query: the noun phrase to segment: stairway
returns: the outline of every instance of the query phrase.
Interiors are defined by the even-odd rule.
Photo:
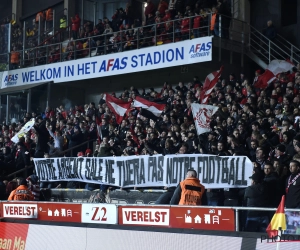
[[[221,38],[222,42],[215,42],[215,45],[220,46],[223,48],[231,50],[238,52],[243,53],[249,57],[262,68],[265,69],[270,62],[275,59],[281,60],[285,60],[290,59],[296,66],[300,61],[300,49],[290,43],[284,38],[278,35],[274,41],[271,41],[260,32],[249,24],[240,20],[232,18],[231,20],[229,31],[229,39]]]

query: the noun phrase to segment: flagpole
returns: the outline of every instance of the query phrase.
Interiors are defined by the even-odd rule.
[[[279,226],[278,231],[279,241],[277,241],[276,246],[276,250],[280,250],[280,243],[282,232],[282,228],[280,227]]]

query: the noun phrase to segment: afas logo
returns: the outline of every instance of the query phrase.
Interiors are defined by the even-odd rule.
[[[12,75],[7,75],[4,80],[5,86],[7,86],[16,85],[17,83],[18,78],[18,74],[14,74]]]
[[[203,43],[192,45],[189,51],[190,57],[193,58],[197,57],[208,56],[212,47],[212,42],[207,42],[209,43]]]

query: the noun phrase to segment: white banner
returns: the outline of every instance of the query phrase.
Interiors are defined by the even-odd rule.
[[[221,157],[209,155],[192,154],[194,155],[172,155],[164,156],[160,155],[146,156],[106,157],[101,158],[95,157],[91,158],[75,157],[54,158],[42,159],[34,159],[35,169],[41,181],[78,181],[92,183],[105,184],[113,186],[126,187],[135,187],[176,186],[180,181],[184,180],[187,170],[191,168],[197,171],[201,183],[207,188],[230,188],[237,187],[244,188],[251,184],[249,178],[252,174],[252,163],[246,156],[235,156]]]
[[[212,60],[212,37],[195,38],[196,39],[156,46],[135,50],[118,53],[92,57],[82,59],[50,64],[39,66],[20,69],[4,72],[2,78],[1,88],[40,83],[52,81],[56,83],[81,80],[137,72],[189,64],[210,61]]]
[[[25,124],[18,133],[14,135],[11,139],[14,143],[18,143],[19,142],[19,138],[20,138],[24,137],[29,130],[33,127],[35,123],[35,119],[33,118]]]
[[[218,106],[206,105],[202,104],[192,103],[191,105],[193,117],[194,117],[195,125],[197,132],[198,135],[211,131],[210,124],[212,117],[217,111],[218,110]]]

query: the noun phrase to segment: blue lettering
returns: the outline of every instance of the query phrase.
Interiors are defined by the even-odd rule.
[[[58,67],[58,69],[54,68],[53,69],[53,78],[60,78],[61,76],[61,67]]]
[[[146,65],[145,63],[146,67],[148,63],[152,65],[153,64],[152,60],[151,55],[152,54],[148,53],[146,61]]]
[[[90,74],[90,63],[88,62],[89,63],[85,63],[85,74]]]
[[[38,77],[38,73],[39,72],[35,71],[35,81],[39,81],[40,79]]]
[[[176,47],[176,60],[178,60],[180,56],[181,61],[182,60],[184,60],[184,47],[181,47],[181,52],[178,47],[177,49]]]
[[[120,66],[120,69],[122,69],[126,68],[127,64],[128,57],[124,57],[123,59],[122,57],[121,64],[122,65],[124,66]]]
[[[158,64],[161,60],[161,54],[158,52],[154,52],[154,64]]]
[[[82,71],[83,76],[84,74],[84,66],[85,65],[81,64],[82,66],[81,68],[79,63],[78,65],[78,75],[80,75],[80,71]]]
[[[90,63],[93,65],[93,73],[95,73],[95,66],[97,63],[97,61],[93,62]]]
[[[165,60],[165,50],[162,51],[163,56],[162,54],[163,61],[162,61],[164,64]]]
[[[34,71],[31,71],[29,72],[30,76],[30,82],[33,82],[34,80]]]
[[[24,82],[28,82],[29,80],[29,72],[22,72],[22,81]]]
[[[192,45],[190,49],[189,54],[192,52],[193,54],[194,52],[194,48],[195,50],[194,45]]]
[[[15,77],[15,81],[19,80],[18,79],[18,74],[16,74]]]
[[[105,73],[106,69],[106,61],[104,60],[101,65],[101,66],[99,70],[99,72],[104,71]]]
[[[51,79],[52,77],[52,69],[47,69],[46,76],[47,74],[47,79]]]
[[[69,75],[74,76],[74,65],[71,66],[71,68],[68,64],[67,68],[68,66],[67,76],[71,76]]]
[[[41,75],[41,79],[45,79],[45,69],[44,69],[40,71]]]
[[[132,67],[134,68],[138,66],[137,60],[136,62],[137,57],[135,54],[133,57],[132,55],[131,61],[135,64],[131,64]]]
[[[112,72],[115,68],[118,70],[119,70],[119,58],[116,58],[115,62],[112,68]]]
[[[140,54],[139,57],[141,57],[141,66],[145,66],[143,64],[143,59],[145,55],[146,54]]]
[[[167,52],[167,61],[170,62],[174,60],[174,51],[171,49],[170,48]],[[171,58],[170,56],[171,53]]]
[[[205,48],[205,44],[204,42],[201,46],[200,50],[199,51],[199,52],[207,50]]]
[[[206,51],[210,50],[212,46],[212,42],[208,42],[207,44],[207,48]]]

